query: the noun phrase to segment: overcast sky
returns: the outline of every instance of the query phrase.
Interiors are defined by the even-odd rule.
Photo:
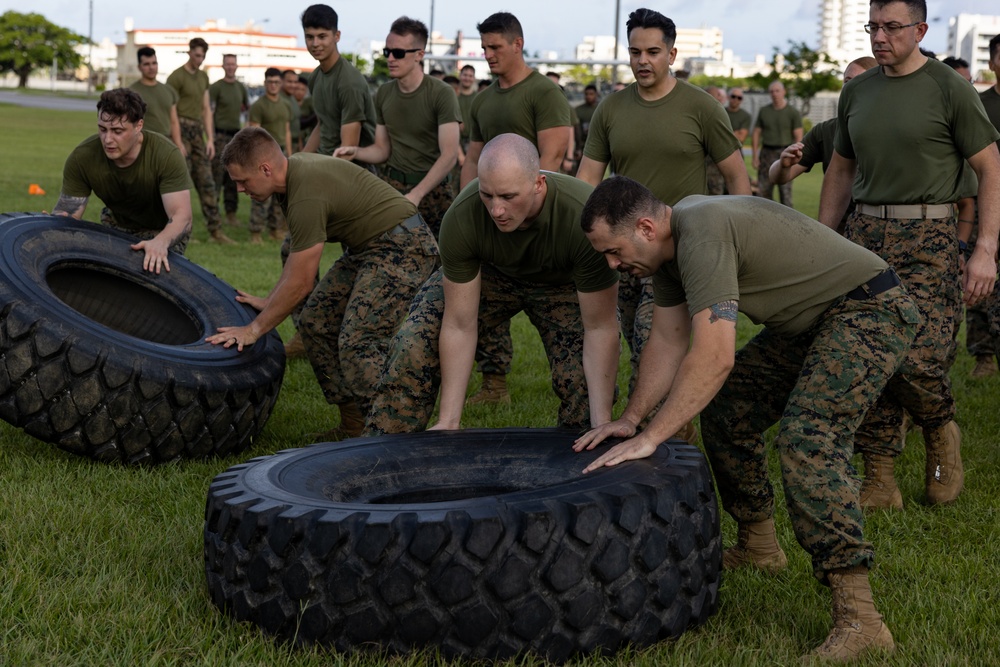
[[[495,11],[510,11],[520,19],[525,31],[526,48],[529,52],[555,50],[562,57],[572,57],[574,47],[584,36],[614,34],[615,0],[508,0],[496,3],[461,0],[425,0],[417,2],[398,0],[350,0],[330,3],[339,12],[343,51],[365,51],[370,41],[383,39],[392,20],[404,14],[423,21],[449,38],[461,29],[467,36],[476,34],[476,23]],[[665,0],[649,3],[621,0],[621,39],[628,13],[638,7],[652,7],[672,18],[679,27],[721,27],[724,47],[746,60],[758,53],[770,56],[773,46],[784,48],[790,39],[817,46],[819,0]],[[98,42],[107,36],[117,43],[124,40],[124,19],[131,16],[136,27],[154,29],[177,28],[200,25],[207,19],[224,19],[231,25],[242,25],[250,20],[264,24],[265,31],[297,35],[302,46],[299,16],[308,3],[292,3],[269,0],[167,0],[163,2],[136,2],[132,0],[93,0],[93,38]],[[959,13],[1000,14],[999,0],[928,0],[930,30],[922,45],[938,53],[946,49],[948,18]],[[16,4],[8,0],[0,0],[0,10],[33,11],[84,35],[88,34],[89,0],[39,0]]]

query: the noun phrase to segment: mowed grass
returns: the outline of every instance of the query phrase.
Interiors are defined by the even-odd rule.
[[[335,425],[337,411],[324,403],[307,362],[291,361],[275,412],[255,447],[239,456],[221,460],[174,462],[147,470],[103,465],[65,453],[0,422],[0,665],[428,665],[442,662],[431,652],[399,657],[344,656],[320,649],[305,650],[278,644],[255,627],[231,622],[212,605],[205,590],[202,555],[202,523],[206,491],[213,476],[248,458],[308,443],[308,433]],[[969,380],[971,360],[962,350],[953,373],[963,431],[967,489],[954,507],[923,506],[923,448],[920,434],[912,434],[897,471],[907,508],[904,512],[872,514],[866,528],[879,556],[872,578],[877,600],[899,645],[894,657],[863,660],[866,665],[990,665],[1000,663],[1000,595],[997,584],[1000,536],[1000,456],[998,452],[1000,378]],[[577,661],[585,665],[794,665],[800,655],[823,640],[829,628],[829,594],[813,580],[808,559],[795,542],[779,493],[776,523],[791,566],[777,577],[744,571],[724,576],[719,613],[703,627],[644,651]],[[76,144],[95,130],[94,114],[0,107],[0,127],[4,127],[4,169],[0,170],[0,212],[51,209],[57,199],[63,159]],[[467,408],[465,426],[548,426],[554,424],[556,404],[538,336],[521,315],[512,326],[516,351],[509,408]],[[235,286],[264,294],[279,275],[278,243],[248,246],[246,230],[226,230],[242,244],[225,248],[206,243],[204,222],[196,209],[195,239],[187,255]],[[795,183],[796,206],[814,216],[818,207],[819,174],[811,174]],[[734,542],[734,523],[723,517],[724,542]],[[45,198],[27,195],[30,182],[47,189]],[[744,342],[755,329],[743,321],[739,336]],[[95,220],[101,205],[92,200],[86,218]],[[242,197],[239,215],[245,223],[250,203]]]

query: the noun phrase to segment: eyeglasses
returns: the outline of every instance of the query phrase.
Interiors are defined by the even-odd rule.
[[[891,23],[879,25],[881,24],[868,23],[863,26],[866,33],[873,35],[877,34],[879,30],[882,30],[886,36],[893,36],[899,33],[902,29],[919,25],[922,22],[912,22],[914,23],[906,24]]]
[[[743,96],[735,95],[729,95],[730,99],[735,99],[742,100],[743,98]]]
[[[405,58],[406,54],[423,50],[418,48],[408,49],[384,47],[382,51],[384,57],[388,58],[391,54],[394,59],[399,60]]]

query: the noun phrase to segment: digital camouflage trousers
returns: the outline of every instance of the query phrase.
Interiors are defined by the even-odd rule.
[[[222,162],[221,156],[224,149],[235,135],[235,132],[216,129],[214,139],[215,155],[212,160],[213,179],[216,189],[217,203],[220,195],[224,202],[224,212],[229,213],[235,213],[238,209],[238,193],[236,185],[229,176],[228,172]]]
[[[773,189],[778,187],[780,203],[789,207],[793,207],[792,188],[792,181],[778,186],[771,182],[769,174],[769,168],[772,163],[780,159],[782,148],[761,148],[759,155],[759,165],[757,182],[759,196],[769,199],[773,199]]]
[[[206,221],[207,228],[210,233],[220,228],[220,217],[211,161],[208,159],[203,125],[201,121],[180,117],[179,120],[182,140],[187,154],[187,164],[194,186],[199,198],[203,216]]]
[[[131,235],[140,240],[148,240],[154,238],[161,231],[149,230],[137,230],[120,225],[115,219],[110,209],[104,207],[101,212],[101,221],[104,225]],[[190,239],[190,232],[186,232],[178,237],[169,248],[170,251],[182,255],[186,252],[186,247]]]
[[[843,298],[830,307],[808,332],[793,338],[780,337],[766,328],[737,352],[735,365],[719,393],[701,413],[701,432],[725,510],[740,523],[763,521],[774,514],[774,492],[769,479],[764,433],[773,423],[780,423],[773,445],[779,457],[786,504],[798,542],[811,555],[814,571],[822,581],[831,569],[871,564],[874,552],[870,543],[864,540],[858,482],[851,463],[855,431],[909,351],[920,315],[916,306],[900,285],[863,301]]]

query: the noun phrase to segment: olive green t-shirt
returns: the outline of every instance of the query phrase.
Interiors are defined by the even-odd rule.
[[[339,242],[350,251],[359,251],[370,241],[417,213],[416,207],[392,187],[365,169],[347,160],[311,153],[299,152],[288,158],[286,193],[273,195],[280,204],[288,222],[292,252],[300,251],[324,242]]]
[[[557,127],[571,125],[570,108],[561,89],[547,77],[533,70],[527,78],[508,88],[500,88],[498,79],[476,95],[471,106],[470,117],[466,122],[470,126],[470,140],[486,143],[500,134],[515,133],[528,139],[537,146],[539,131]]]
[[[980,99],[986,111],[988,117],[995,129],[1000,130],[1000,95],[994,86],[980,93]],[[1000,149],[1000,138],[997,142],[998,149]]]
[[[708,93],[679,79],[669,94],[655,101],[646,101],[639,95],[637,86],[631,86],[601,100],[591,122],[583,155],[600,163],[608,163],[613,173],[634,179],[648,188],[662,201],[670,205],[691,194],[707,194],[706,155],[717,164],[740,149],[722,106]]]
[[[761,128],[761,142],[764,147],[779,147],[783,148],[795,142],[794,130],[803,128],[801,113],[788,102],[782,109],[778,110],[773,105],[766,105],[759,110],[754,128]]]
[[[316,119],[312,96],[306,96],[299,102],[300,108],[300,128],[304,139],[308,139],[308,135],[316,125]]]
[[[578,119],[581,126],[581,131],[586,135],[589,130],[589,126],[591,122],[598,105],[596,104],[592,106],[585,103],[575,107],[575,114]]]
[[[676,247],[675,258],[662,266],[653,277],[655,304],[664,308],[686,303],[691,316],[715,304],[729,300],[737,300],[740,310],[755,323],[765,325],[780,335],[793,336],[806,332],[835,300],[881,273],[889,265],[876,255],[799,212],[773,201],[751,196],[693,196],[684,199],[673,208],[670,224]]]
[[[367,82],[358,70],[344,58],[340,57],[327,73],[318,67],[313,72],[309,81],[309,90],[313,100],[313,107],[320,123],[321,138],[319,152],[325,155],[331,155],[335,149],[341,145],[340,126],[359,121],[362,125],[360,140],[360,146],[368,146],[374,142],[375,115],[374,106]]]
[[[187,71],[183,65],[169,75],[167,84],[174,88],[178,94],[177,112],[180,117],[196,120],[203,121],[203,106],[204,94],[209,90],[209,82],[207,74],[202,70],[196,70],[193,74]]]
[[[593,188],[584,182],[569,176],[550,172],[542,172],[546,177],[547,191],[542,210],[526,229],[507,232],[499,231],[479,195],[477,178],[465,187],[448,210],[442,221],[439,242],[444,275],[453,282],[464,283],[474,280],[484,262],[513,278],[546,285],[575,285],[576,290],[585,293],[599,291],[613,285],[618,279],[617,272],[611,269],[604,257],[593,248],[581,229],[580,220],[582,209]]]
[[[143,129],[159,133],[169,138],[171,137],[170,120],[170,108],[176,104],[179,97],[173,88],[165,84],[157,82],[154,86],[147,86],[140,81],[136,81],[128,87],[139,94],[143,99],[147,106],[143,121]]]
[[[290,129],[291,137],[294,143],[300,137],[301,133],[301,111],[299,103],[294,97],[281,92],[278,96],[288,105],[290,113]]]
[[[961,177],[965,161],[997,140],[1000,135],[990,122],[974,88],[948,66],[934,59],[930,59],[916,72],[898,77],[887,77],[878,66],[858,75],[844,87],[838,105],[838,124],[835,147],[842,156],[857,162],[858,176],[855,180],[852,194],[855,201],[873,205],[892,204],[948,204],[966,196],[968,181]]]
[[[742,108],[732,112],[727,106],[726,111],[731,127],[733,131],[745,130],[749,131],[751,128],[752,118],[750,114]]]
[[[821,163],[824,174],[832,159],[837,123],[837,118],[832,118],[815,125],[803,138],[802,157],[798,164],[808,172],[816,163]]]
[[[457,98],[450,85],[430,76],[424,76],[418,88],[413,93],[403,93],[399,88],[398,82],[393,80],[381,86],[376,94],[375,103],[377,124],[385,126],[391,142],[391,154],[386,164],[405,173],[427,172],[440,155],[438,136],[439,125],[462,121]]]
[[[466,95],[459,93],[457,97],[458,102],[463,124],[460,133],[460,138],[462,142],[467,143],[470,138],[471,122],[470,124],[471,106],[473,101],[476,96],[476,92],[471,95]]]
[[[99,134],[86,139],[71,152],[64,166],[62,192],[71,197],[89,197],[93,192],[111,210],[117,223],[124,227],[138,231],[163,229],[168,221],[161,195],[193,189],[184,157],[170,139],[158,133],[142,130],[143,141],[138,158],[129,167],[119,168],[104,154]]]
[[[280,98],[273,101],[265,95],[256,100],[250,108],[249,121],[259,125],[268,132],[284,151],[287,150],[285,130],[290,122],[290,109],[286,101]]]
[[[241,113],[249,107],[248,93],[244,85],[238,81],[228,82],[221,79],[209,85],[209,94],[210,102],[214,107],[213,116],[215,129],[230,132],[237,132],[241,127]]]

